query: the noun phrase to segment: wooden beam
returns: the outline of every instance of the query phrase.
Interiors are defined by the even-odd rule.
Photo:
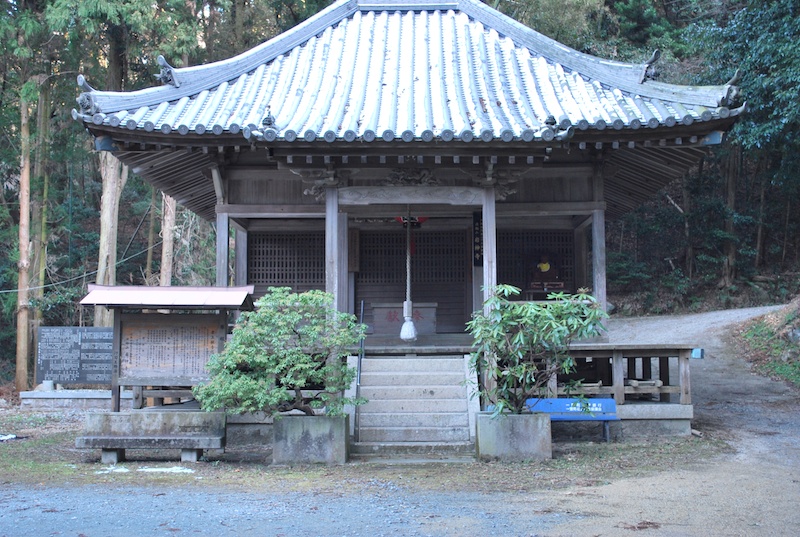
[[[476,206],[481,205],[482,193],[481,189],[476,187],[444,187],[405,186],[401,187],[347,187],[339,189],[339,200],[342,205],[408,204],[436,204],[470,206]]]
[[[585,201],[583,202],[564,202],[542,203],[501,203],[497,204],[497,212],[499,216],[559,216],[590,215],[596,210],[604,210],[606,206],[604,201]]]
[[[289,217],[296,218],[325,218],[325,207],[322,205],[313,205],[309,204],[297,205],[263,205],[221,204],[216,206],[217,213],[228,213],[231,217],[244,218],[285,218]]]
[[[223,183],[221,175],[218,167],[215,166],[211,168],[211,175],[215,193],[218,205],[225,202],[225,195]]]

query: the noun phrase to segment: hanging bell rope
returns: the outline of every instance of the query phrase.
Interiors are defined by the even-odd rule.
[[[403,305],[403,310],[404,322],[401,329],[400,338],[405,341],[415,341],[417,337],[417,331],[413,321],[413,306],[411,298],[411,215],[409,206],[406,224],[406,299]]]

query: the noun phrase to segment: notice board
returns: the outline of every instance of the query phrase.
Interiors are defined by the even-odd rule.
[[[98,327],[39,327],[38,334],[36,369],[36,382],[40,383],[45,380],[51,380],[59,384],[111,384],[113,364],[113,329]]]
[[[208,379],[206,365],[211,355],[223,351],[227,330],[227,316],[223,314],[173,314],[143,313],[122,315],[120,321],[120,348],[118,370],[118,384],[129,386],[191,386]]]

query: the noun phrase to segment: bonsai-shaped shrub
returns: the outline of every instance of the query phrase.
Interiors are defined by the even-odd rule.
[[[210,376],[209,382],[196,386],[193,392],[204,410],[224,409],[233,413],[265,411],[273,415],[296,409],[313,416],[316,410],[325,407],[327,415],[343,415],[343,405],[367,402],[342,396],[355,377],[356,371],[346,365],[346,358],[365,336],[365,326],[357,323],[354,315],[336,311],[332,295],[321,291],[293,293],[289,287],[272,288],[256,302],[256,310],[241,315],[223,352],[212,356],[207,366]]]
[[[481,379],[481,372],[489,379],[488,383],[478,382],[477,394],[493,407],[495,416],[507,411],[518,414],[528,411],[526,400],[543,398],[551,377],[560,373],[568,374],[575,370],[575,363],[569,352],[569,345],[574,340],[598,336],[603,328],[601,322],[607,315],[593,297],[581,292],[577,294],[551,293],[546,302],[533,302],[515,301],[508,298],[519,294],[520,289],[509,285],[498,285],[484,304],[484,309],[473,313],[472,319],[466,325],[474,340],[474,351],[471,357],[471,368]]]

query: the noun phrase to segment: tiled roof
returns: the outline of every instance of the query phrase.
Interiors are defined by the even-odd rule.
[[[649,64],[634,65],[604,60],[576,52],[516,22],[476,0],[449,2],[341,0],[297,27],[235,58],[207,65],[175,69],[162,62],[162,86],[131,92],[97,92],[80,79],[83,90],[73,117],[95,125],[133,131],[208,137],[239,134],[255,140],[348,142],[382,140],[389,142],[436,141],[548,141],[568,138],[576,131],[657,129],[725,119],[742,111],[732,106],[738,89],[731,85],[701,87],[669,85],[649,79]]]
[[[138,286],[106,286],[89,284],[88,293],[81,301],[80,305],[100,305],[110,307],[138,308],[199,309],[230,309],[253,310],[252,294],[254,290],[254,286],[230,287],[178,287]]]

